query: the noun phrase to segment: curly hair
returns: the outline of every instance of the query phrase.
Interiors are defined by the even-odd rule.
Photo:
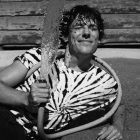
[[[68,37],[71,25],[76,18],[78,17],[78,19],[83,20],[83,17],[89,21],[92,20],[97,24],[97,26],[99,33],[99,40],[101,40],[104,35],[104,20],[102,18],[100,13],[97,9],[89,7],[88,5],[78,5],[74,7],[69,11],[66,11],[63,13],[62,20],[60,24],[60,37],[63,38],[63,39]]]

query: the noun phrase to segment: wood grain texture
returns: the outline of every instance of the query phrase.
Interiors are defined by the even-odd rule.
[[[16,1],[21,2],[35,2],[33,1],[40,2],[44,0],[0,0],[0,2],[16,2],[14,1],[18,2]]]
[[[5,17],[0,17],[0,30],[28,30],[26,29],[35,30],[42,30],[43,26],[44,16],[40,16],[42,15],[38,16],[23,16]],[[105,22],[105,28],[108,29],[119,29],[136,28],[140,28],[140,14],[102,14],[102,16]]]
[[[140,43],[140,30],[139,28],[137,29],[111,29],[105,30],[106,37],[105,38],[103,41],[103,43]]]
[[[8,16],[24,15],[37,15],[44,14],[44,11],[42,10],[45,10],[47,6],[47,2],[48,3],[46,0],[45,4],[42,0],[41,2],[35,1],[23,2],[19,2],[15,1],[17,2],[0,2],[0,16],[6,16],[10,15]]]
[[[140,1],[138,0],[102,0],[67,0],[66,4],[65,5],[65,9],[67,10],[71,8],[73,6],[79,4],[87,4],[91,6],[97,7],[100,11],[102,13],[136,13],[140,13]],[[24,1],[24,2],[17,0],[19,1],[10,1],[6,0],[8,1],[0,1],[0,15],[9,15],[13,16],[18,15],[32,15],[43,14],[47,6],[48,2],[48,0],[45,1],[47,2],[35,0],[33,1]]]
[[[134,28],[132,29],[136,28],[140,28],[140,14],[102,14],[102,16],[105,22],[105,28],[110,29],[123,29]]]
[[[8,44],[13,46],[13,44],[26,45],[33,44],[37,45],[41,43],[42,31],[43,29],[44,13],[48,5],[48,0],[0,0],[0,45],[4,44]],[[140,30],[140,1],[138,0],[83,0],[66,0],[65,9],[65,10],[69,10],[72,6],[80,4],[87,4],[91,6],[93,6],[99,9],[105,22],[105,28],[106,38],[102,40],[102,43],[106,44],[115,43],[131,43],[135,44],[140,43],[140,34],[139,36]]]
[[[42,31],[32,31],[26,30],[28,31],[8,31],[10,32],[4,31],[0,31],[0,44],[35,44],[37,45],[41,44]],[[111,43],[121,43],[119,42],[126,43],[140,43],[140,29],[109,29],[105,30],[105,37],[102,41],[102,43],[106,44]]]
[[[66,9],[72,8],[70,7],[76,5],[80,3],[85,4],[87,4],[91,6],[97,7],[100,11],[102,13],[115,13],[113,14],[118,13],[139,13],[140,11],[140,1],[138,0],[69,0],[66,6]]]
[[[12,44],[10,45],[15,44],[40,44],[41,42],[42,32],[40,31],[30,31],[26,30],[28,31],[8,31],[10,32],[4,31],[0,31],[0,43],[3,44]]]
[[[30,29],[31,30],[40,30],[40,27],[42,30],[43,26],[43,22],[44,18],[43,16],[19,16],[11,17],[7,16],[9,17],[0,17],[0,30],[24,30]]]

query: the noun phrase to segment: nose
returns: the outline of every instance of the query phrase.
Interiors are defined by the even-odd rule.
[[[82,37],[86,39],[89,38],[90,38],[90,32],[88,26],[84,26]]]
[[[89,33],[85,33],[81,36],[86,39],[90,38],[90,34]]]

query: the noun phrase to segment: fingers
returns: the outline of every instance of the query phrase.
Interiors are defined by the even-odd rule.
[[[116,131],[118,130],[116,128],[115,131],[114,129],[106,139],[109,140],[118,140],[116,139],[121,140],[122,138],[122,137],[120,133],[121,132]]]
[[[39,101],[44,101],[44,102],[48,100],[50,97],[50,92],[47,90],[42,90],[40,89],[36,91],[31,93],[32,97],[34,102],[39,102],[37,101],[41,102]],[[44,94],[44,92],[45,92],[45,93]]]
[[[98,133],[98,135],[102,135],[107,129],[107,127],[105,127],[100,131],[102,132]]]
[[[47,88],[45,89],[50,89],[50,86],[46,83],[42,82],[44,83],[35,82],[37,83],[35,83],[31,85],[31,89],[32,89],[45,88],[43,89]]]
[[[103,128],[99,134],[98,132],[98,136],[99,136],[97,140],[105,140],[103,139],[110,140],[122,140],[122,136],[120,132],[117,128],[113,126],[109,126],[108,128],[106,127]]]
[[[41,103],[44,103],[49,102],[50,94],[50,88],[47,83],[41,83],[37,82],[33,84],[32,83],[29,97],[29,101],[30,105],[37,105]]]
[[[50,94],[50,87],[45,83],[34,83],[36,84],[32,84],[31,87],[31,92],[32,96],[37,96],[44,97],[48,97]]]
[[[100,133],[98,133],[99,136],[97,140],[101,140],[105,139],[108,135],[110,135],[111,132],[109,128],[108,130],[106,127],[102,129]]]
[[[122,136],[121,136],[118,134],[115,135],[110,138],[107,138],[107,140],[122,140]]]
[[[34,96],[33,99],[33,104],[37,104],[50,102],[49,101],[49,97],[47,97],[43,96],[45,97],[40,96],[42,97],[38,96]]]

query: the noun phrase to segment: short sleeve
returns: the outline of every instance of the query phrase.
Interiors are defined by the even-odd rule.
[[[14,61],[18,60],[19,61],[26,67],[28,68],[26,69],[31,69],[33,66],[39,62],[40,62],[41,58],[41,49],[39,48],[33,48],[27,51],[23,54],[18,56],[14,59]]]

